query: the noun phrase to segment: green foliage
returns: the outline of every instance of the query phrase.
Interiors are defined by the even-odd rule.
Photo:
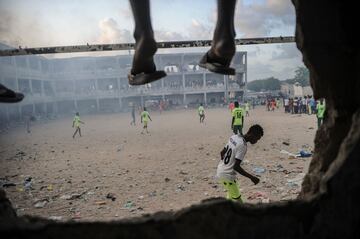
[[[268,78],[254,81],[248,83],[247,86],[248,89],[256,92],[272,90],[280,90],[280,81],[277,79],[273,77]]]
[[[289,83],[290,84],[295,84],[293,83],[298,82],[302,85],[300,86],[308,86],[310,85],[309,76],[309,70],[305,67],[299,67],[295,70],[295,74],[294,78],[285,80],[285,82]]]

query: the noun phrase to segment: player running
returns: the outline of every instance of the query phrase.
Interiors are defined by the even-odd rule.
[[[73,138],[75,138],[75,136],[77,133],[78,131],[81,138],[81,133],[80,122],[81,124],[85,124],[84,122],[80,120],[79,112],[76,112],[75,117],[74,117],[72,126],[73,128],[75,127],[76,129],[73,135]]]
[[[198,113],[200,118],[200,123],[203,123],[205,118],[205,111],[202,103],[201,103],[198,109]]]
[[[146,133],[149,134],[148,127],[148,123],[149,119],[151,122],[152,120],[149,113],[148,112],[146,108],[147,107],[142,108],[144,109],[142,113],[141,114],[141,123],[145,124],[144,125],[143,128],[141,132],[142,135],[144,130],[145,129],[146,129]]]
[[[230,137],[229,141],[221,152],[221,159],[218,165],[217,170],[216,176],[224,187],[227,192],[227,198],[238,202],[242,202],[240,191],[236,179],[236,172],[250,179],[255,185],[259,183],[259,178],[250,174],[243,169],[240,165],[244,158],[247,151],[247,141],[254,145],[263,135],[263,128],[259,125],[255,125],[251,126],[247,133],[243,136],[240,134],[236,134]]]

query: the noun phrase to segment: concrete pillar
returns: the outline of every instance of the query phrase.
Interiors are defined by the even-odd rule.
[[[185,88],[185,75],[183,71],[182,76],[182,84],[184,90]]]
[[[224,75],[225,89],[225,93],[224,91],[226,103],[227,102],[229,101],[229,92],[228,85],[229,77],[228,75]]]
[[[9,122],[10,121],[9,110],[8,108],[10,107],[8,105],[6,108],[5,106],[6,112],[6,122]]]
[[[183,104],[186,105],[187,104],[186,99],[186,94],[184,94],[183,97]]]
[[[22,107],[19,105],[17,106],[20,120],[22,120]]]
[[[101,111],[100,110],[99,98],[96,98],[96,102],[97,112]]]
[[[45,102],[44,105],[44,110],[46,117],[48,114],[48,102]]]
[[[15,58],[16,57],[12,57],[13,62],[15,69],[15,89],[13,90],[18,91],[19,91],[19,87],[18,76],[18,69],[17,64]]]
[[[207,103],[207,93],[205,91],[204,96],[204,105],[208,104]]]
[[[141,90],[141,107],[144,107],[144,100],[143,93]]]
[[[96,77],[95,82],[95,90],[98,91],[99,90],[98,85],[98,79]]]
[[[206,73],[203,73],[203,88],[207,87],[206,86]]]
[[[123,98],[119,97],[119,106],[122,111],[123,106],[122,103],[122,99]]]
[[[120,89],[120,78],[116,78],[117,80],[116,79],[117,86],[117,90],[119,93]]]
[[[44,85],[44,80],[39,81],[41,82],[41,96],[45,96]]]
[[[243,97],[247,96],[246,95],[247,89],[247,52],[244,53],[245,61],[244,69],[245,73],[245,80],[244,78],[245,82],[244,91]]]
[[[75,97],[74,101],[75,111],[78,111],[78,107],[77,100]]]
[[[33,93],[32,80],[30,79],[28,79],[29,83],[30,91],[31,95]]]
[[[56,101],[57,102],[53,102],[53,107],[55,116],[56,115],[58,115],[58,102]]]

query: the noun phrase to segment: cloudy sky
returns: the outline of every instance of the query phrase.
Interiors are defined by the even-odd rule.
[[[128,0],[0,0],[0,42],[12,46],[34,47],[67,45],[133,42],[132,32],[134,24]],[[216,0],[151,0],[152,21],[157,41],[195,40],[200,39],[211,39],[216,20]],[[295,29],[295,12],[290,0],[238,0],[236,10],[235,22],[237,38],[275,36],[293,36]],[[248,77],[250,81],[257,79],[273,76],[282,80],[293,77],[295,67],[303,66],[300,53],[294,44],[276,44],[268,45],[238,46],[238,50],[248,51]],[[206,49],[198,49],[192,48],[185,51],[203,51]],[[170,50],[162,50],[158,52],[167,52]],[[177,53],[184,49],[176,49]]]

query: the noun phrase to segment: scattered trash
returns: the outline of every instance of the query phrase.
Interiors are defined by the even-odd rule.
[[[203,150],[205,148],[203,147],[199,147],[198,150]]]
[[[190,180],[186,182],[189,184],[194,184],[194,182]]]
[[[169,182],[170,180],[170,179],[166,177],[164,180],[166,181],[164,182]]]
[[[141,200],[144,199],[144,196],[142,195],[137,198]]]
[[[25,191],[28,191],[32,189],[32,181],[31,183],[32,178],[31,177],[27,177],[24,181],[24,187]]]
[[[266,170],[264,168],[260,167],[255,167],[254,169],[253,167],[253,172],[257,174],[260,174],[265,172]]]
[[[189,174],[188,173],[182,170],[178,173],[180,174],[185,175]]]
[[[42,199],[38,201],[34,204],[35,209],[36,208],[42,208],[50,201],[47,199]]]
[[[51,216],[47,219],[58,221],[60,221],[64,218],[61,216]]]
[[[280,153],[285,154],[286,154],[290,157],[292,157],[296,158],[297,156],[298,155],[294,154],[282,149],[280,152]]]
[[[76,212],[74,216],[73,215],[72,219],[81,219],[81,217],[80,212]]]
[[[157,192],[155,191],[151,192],[147,195],[150,197],[154,197],[158,194],[155,193]]]
[[[50,185],[47,186],[47,190],[49,191],[53,191],[53,187],[51,183]]]
[[[311,157],[312,155],[313,154],[304,150],[302,150],[299,152],[301,158],[302,157]]]
[[[16,186],[16,184],[11,182],[4,178],[1,178],[0,181],[0,187],[4,187],[5,188],[13,186]]]
[[[135,205],[134,204],[133,202],[129,200],[129,201],[126,202],[124,206],[124,208],[130,209],[131,208]]]
[[[287,146],[289,146],[291,144],[287,142],[283,142],[281,143]]]
[[[269,203],[270,201],[270,199],[268,198],[262,198],[261,201],[261,203]]]
[[[106,196],[106,198],[111,199],[113,201],[117,200],[116,199],[116,196],[112,193],[108,193]]]
[[[185,191],[185,187],[184,186],[180,184],[181,185],[177,185],[177,189],[176,190],[177,192],[181,191]]]
[[[96,201],[95,204],[98,205],[105,205],[106,203],[106,201]]]
[[[74,194],[68,195],[62,195],[60,198],[60,199],[71,200],[80,198],[82,195],[83,194],[75,193]]]
[[[300,187],[302,183],[303,179],[305,175],[305,173],[299,173],[295,178],[289,179],[287,181],[287,185],[293,187]]]

